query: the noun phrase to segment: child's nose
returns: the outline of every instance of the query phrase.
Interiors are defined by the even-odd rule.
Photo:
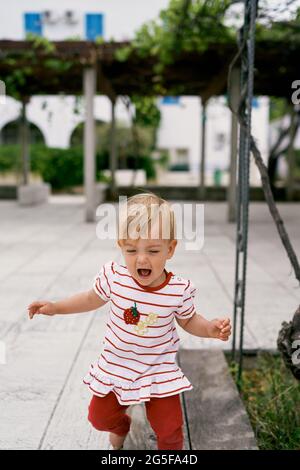
[[[146,254],[140,254],[138,256],[137,263],[140,267],[141,266],[148,264],[148,258]]]

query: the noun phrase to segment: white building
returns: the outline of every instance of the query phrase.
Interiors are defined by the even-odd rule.
[[[69,38],[88,39],[93,40],[100,35],[106,40],[113,39],[122,41],[131,39],[135,31],[145,22],[158,16],[160,10],[168,5],[169,0],[95,0],[29,0],[23,3],[19,0],[11,0],[1,7],[0,28],[0,39],[25,39],[27,31],[40,34],[52,40],[61,40]],[[189,175],[177,173],[164,179],[165,183],[179,182],[191,184],[198,184],[201,138],[201,103],[198,97],[183,96],[175,99],[168,98],[158,101],[162,116],[162,120],[158,135],[158,148],[169,150],[172,166],[183,165],[189,167]],[[39,97],[32,98],[27,108],[27,118],[41,130],[47,146],[67,148],[70,144],[71,135],[78,124],[83,121],[83,112],[74,113],[75,98],[71,96],[57,97]],[[207,134],[206,165],[208,176],[207,181],[210,182],[215,169],[227,170],[229,165],[230,145],[230,113],[226,105],[224,96],[210,100],[207,107]],[[268,152],[268,131],[269,111],[268,98],[254,99],[253,116],[253,131],[265,160]],[[7,97],[6,104],[0,106],[0,130],[19,116],[20,106],[16,101]],[[109,122],[111,114],[109,100],[104,96],[96,96],[95,101],[95,119]],[[117,120],[129,123],[129,117],[123,104],[119,100],[116,109]],[[259,184],[258,173],[254,167],[251,170],[251,184]]]

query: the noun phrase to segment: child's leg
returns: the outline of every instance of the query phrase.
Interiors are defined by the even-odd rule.
[[[103,397],[100,397],[93,395],[89,407],[88,419],[93,426],[95,428],[100,431],[107,431],[125,437],[130,428],[131,419],[125,412],[128,407],[120,404],[117,399],[116,395],[112,392]]]
[[[146,402],[146,414],[151,426],[157,437],[158,450],[183,450],[183,419],[180,398],[179,394],[167,397],[161,398],[151,398],[150,401]]]

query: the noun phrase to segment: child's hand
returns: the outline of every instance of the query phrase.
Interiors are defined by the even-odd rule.
[[[54,303],[46,301],[35,301],[28,306],[28,310],[29,318],[32,319],[35,314],[54,315],[55,315],[55,308]]]
[[[220,319],[215,319],[211,321],[210,320],[210,325],[208,329],[209,337],[215,338],[219,339],[223,341],[227,341],[228,340],[231,333],[231,329],[230,320],[229,318],[224,318]]]

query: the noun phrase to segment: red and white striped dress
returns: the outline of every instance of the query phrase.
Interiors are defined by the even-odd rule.
[[[103,349],[98,359],[90,366],[90,370],[83,380],[93,394],[102,397],[113,391],[121,405],[130,405],[145,401],[149,401],[151,397],[165,397],[193,389],[193,387],[176,362],[176,356],[179,346],[179,339],[175,324],[175,317],[185,319],[190,318],[195,312],[193,299],[195,295],[195,288],[191,281],[179,277],[169,272],[164,282],[159,286],[147,288],[138,283],[130,274],[127,268],[114,262],[105,264],[95,278],[93,288],[100,298],[110,303],[110,309]],[[134,302],[140,314],[139,325],[126,324],[124,317],[124,310],[134,306]]]

